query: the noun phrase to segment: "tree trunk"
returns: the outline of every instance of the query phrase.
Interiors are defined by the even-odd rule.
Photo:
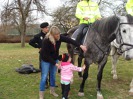
[[[21,28],[20,27],[21,35],[21,46],[22,48],[25,47],[25,43],[26,31],[26,26],[25,21],[23,21],[20,26]]]
[[[24,32],[22,33],[21,34],[21,46],[22,48],[25,47],[25,37],[26,37]]]

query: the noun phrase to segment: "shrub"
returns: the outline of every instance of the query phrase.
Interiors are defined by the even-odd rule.
[[[20,43],[21,42],[21,38],[20,35],[6,35],[2,33],[0,33],[0,43]],[[26,36],[25,41],[25,42],[29,42],[29,40],[34,36]]]

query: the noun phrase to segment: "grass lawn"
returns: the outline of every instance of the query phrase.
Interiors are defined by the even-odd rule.
[[[39,86],[40,78],[40,73],[34,74],[25,75],[19,74],[15,71],[16,68],[21,66],[23,64],[33,64],[36,68],[40,67],[38,65],[38,49],[33,48],[27,44],[25,48],[20,48],[20,44],[0,44],[0,99],[38,99]],[[117,70],[118,68],[118,75],[119,79],[118,80],[114,80],[112,79],[111,70],[111,62],[110,57],[104,69],[102,84],[102,92],[105,99],[133,99],[133,97],[128,96],[129,87],[131,80],[133,76],[133,61],[126,61],[122,58],[119,59],[118,65]],[[74,73],[74,84],[71,85],[70,99],[96,99],[96,84],[97,66],[95,65],[91,65],[89,75],[89,77],[86,82],[85,87],[85,96],[83,97],[78,97],[77,95],[81,81],[78,77],[77,73]],[[56,91],[59,95],[58,99],[61,99],[60,77],[58,73],[57,76],[56,82],[58,86],[60,87],[56,88]],[[45,99],[57,99],[54,97],[49,94],[49,89],[47,89],[45,93]],[[63,52],[67,52],[65,46],[65,44],[63,44],[60,50],[61,54]]]

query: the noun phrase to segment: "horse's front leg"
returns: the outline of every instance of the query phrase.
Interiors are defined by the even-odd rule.
[[[119,57],[120,56],[116,54],[118,53],[115,54],[111,57],[112,61],[112,69],[111,73],[113,74],[113,79],[118,79],[117,74],[117,69],[116,71],[117,66],[116,65]]]
[[[112,69],[111,74],[113,74],[113,79],[117,79],[118,78],[117,75],[117,70],[116,69],[117,65],[116,67],[117,61],[120,55],[117,54],[117,50],[113,45],[111,48],[111,55],[112,65]]]
[[[104,67],[107,61],[107,57],[104,57],[103,61],[102,62],[98,64],[98,69],[97,82],[97,99],[103,99],[103,96],[101,92],[101,83],[103,72]]]
[[[133,96],[133,78],[130,85],[129,95]]]
[[[83,57],[80,55],[79,54],[78,61],[78,67],[81,67]],[[78,72],[79,77],[82,77],[82,72]]]
[[[85,63],[86,67],[83,74],[83,79],[81,84],[80,85],[80,89],[78,95],[79,96],[84,96],[84,88],[85,82],[88,77],[88,73],[90,64],[89,65],[89,60],[85,59]]]

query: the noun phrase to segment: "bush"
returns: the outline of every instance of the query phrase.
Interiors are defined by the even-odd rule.
[[[3,33],[0,33],[0,43],[2,43],[6,42],[6,41],[8,38],[8,36]]]
[[[20,43],[21,42],[21,38],[20,35],[12,35],[14,36],[10,35],[6,35],[2,33],[0,33],[0,43]],[[29,42],[30,40],[33,36],[26,36],[25,41],[25,42]]]

